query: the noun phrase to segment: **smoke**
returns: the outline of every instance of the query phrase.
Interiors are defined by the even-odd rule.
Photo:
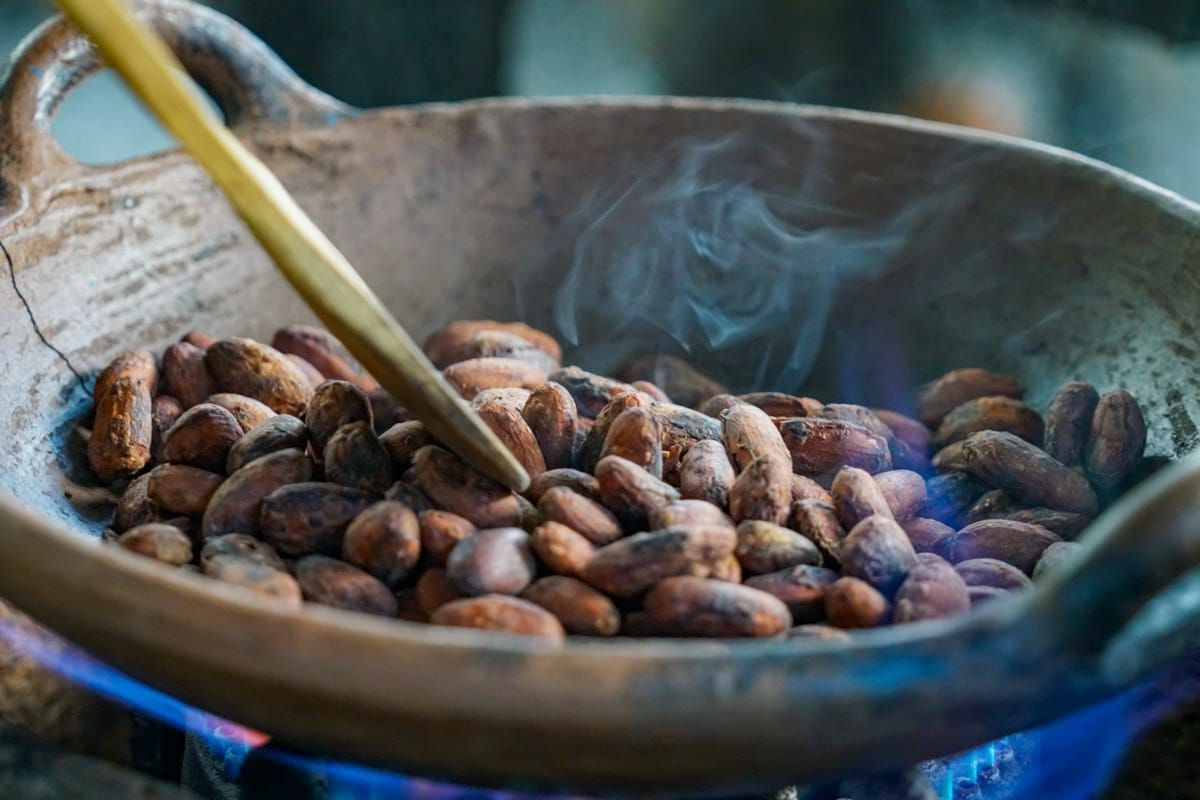
[[[924,200],[879,208],[881,175],[848,172],[842,163],[834,180],[835,155],[823,135],[801,126],[795,147],[766,146],[744,132],[710,140],[680,141],[649,163],[635,164],[595,190],[582,204],[569,230],[579,231],[565,276],[536,270],[518,277],[517,296],[523,318],[542,305],[550,282],[556,285],[550,305],[557,334],[574,348],[575,361],[595,369],[612,369],[630,357],[647,352],[678,353],[740,387],[794,391],[810,373],[823,341],[840,288],[875,278],[897,267],[907,245],[965,199],[952,170],[928,176],[929,184],[919,190]]]

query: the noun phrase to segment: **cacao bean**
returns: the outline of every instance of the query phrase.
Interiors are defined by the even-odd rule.
[[[724,445],[737,468],[744,471],[755,458],[773,457],[785,462],[790,462],[791,455],[778,429],[767,414],[757,407],[744,403],[740,403],[723,412],[722,418]]]
[[[244,435],[230,448],[225,461],[225,470],[227,474],[232,474],[253,461],[266,455],[288,449],[303,450],[308,440],[307,428],[301,420],[294,416],[281,414],[274,416]]]
[[[665,391],[652,382],[641,380],[631,382],[631,386],[636,390],[645,393],[655,400],[660,402],[667,403],[673,402],[670,397]]]
[[[457,361],[491,357],[504,358],[528,362],[547,372],[554,371],[560,367],[560,361],[545,351],[535,346],[525,338],[505,331],[495,330],[479,330],[466,339],[458,353]]]
[[[341,552],[344,532],[352,520],[378,499],[376,495],[362,490],[332,483],[302,482],[283,486],[272,492],[261,501],[261,529],[263,538],[285,555],[296,557],[314,553],[336,554]],[[249,469],[267,460],[261,459],[243,469]]]
[[[353,357],[333,335],[322,329],[304,325],[291,325],[277,330],[272,342],[273,347],[282,353],[299,356],[316,368],[326,379],[350,381],[366,392],[370,392],[378,387],[377,382],[367,374]]]
[[[157,505],[148,495],[149,474],[144,474],[131,481],[117,503],[112,527],[119,533],[142,524],[162,521],[163,515]]]
[[[620,522],[614,514],[599,504],[565,487],[557,487],[549,490],[543,494],[538,504],[538,509],[544,519],[565,525],[583,536],[593,544],[599,546],[608,544],[620,538],[623,534]]]
[[[458,543],[448,556],[446,571],[453,586],[464,595],[477,596],[488,594],[518,595],[536,578],[536,564],[526,532],[518,528],[481,529]]]
[[[1032,585],[1030,578],[1022,571],[1008,563],[992,558],[967,559],[953,566],[968,586],[990,586],[1010,590],[1022,589]]]
[[[444,566],[450,553],[458,543],[472,534],[477,530],[473,524],[461,516],[447,511],[429,509],[418,512],[420,550],[428,561],[437,566]]]
[[[387,617],[395,617],[397,610],[397,601],[393,594],[382,582],[354,566],[322,555],[309,555],[296,562],[295,577],[306,600],[336,608]]]
[[[406,581],[416,566],[421,553],[420,527],[416,514],[405,505],[392,501],[382,501],[366,508],[351,521],[344,534],[341,552],[343,560],[363,570],[394,589]]]
[[[406,481],[396,481],[384,494],[384,499],[399,502],[407,506],[417,514],[433,509],[433,504],[421,490],[411,483]]]
[[[1013,378],[977,368],[961,368],[949,372],[922,388],[918,400],[918,416],[924,424],[936,430],[943,418],[955,408],[968,401],[987,396],[1003,396],[1019,399],[1024,396],[1024,386]]]
[[[938,562],[925,562],[914,566],[896,592],[894,617],[897,624],[951,616],[968,611],[971,607],[971,600],[967,586],[960,574],[950,565]]]
[[[183,408],[179,400],[169,395],[159,395],[153,398],[151,406],[151,420],[152,440],[151,449],[152,461],[161,460],[162,442],[166,431],[176,422],[183,412]]]
[[[791,507],[788,524],[789,528],[796,531],[813,543],[817,548],[825,563],[832,566],[838,566],[838,555],[846,533],[839,521],[835,510],[832,505],[820,501],[808,499],[794,502]]]
[[[570,489],[583,496],[595,501],[599,501],[599,483],[595,477],[582,471],[568,468],[550,469],[533,479],[525,493],[526,497],[536,504],[547,490],[557,487],[564,487]]]
[[[189,538],[175,526],[159,523],[147,523],[132,528],[120,535],[117,540],[118,545],[129,551],[172,566],[180,566],[191,561],[192,555],[192,547]]]
[[[934,437],[935,445],[942,447],[964,439],[974,433],[986,430],[1008,431],[1035,445],[1042,445],[1044,426],[1041,416],[1034,410],[1019,400],[1002,396],[987,396],[968,401],[956,407],[944,417]]]
[[[480,528],[517,526],[521,521],[521,509],[514,495],[502,485],[478,473],[456,456],[437,446],[429,445],[414,453],[413,460],[418,486],[437,507],[459,514]]]
[[[800,564],[820,565],[823,559],[815,544],[795,531],[765,521],[749,520],[738,525],[735,555],[742,569],[749,575],[774,572]]]
[[[161,391],[177,398],[185,410],[204,401],[208,397],[218,391],[214,382],[205,365],[205,350],[186,342],[181,341],[171,345],[163,352],[161,372]]]
[[[735,476],[734,471],[724,447],[718,442],[710,440],[702,440],[694,444],[682,457],[680,473],[680,492],[683,498],[705,501],[721,508],[727,507],[729,495]]]
[[[573,577],[581,576],[588,562],[595,553],[596,547],[580,534],[568,527],[557,522],[549,521],[535,528],[530,537],[530,544],[534,552],[544,565],[552,572]]]
[[[416,585],[416,593],[418,604],[424,613],[431,615],[440,607],[463,597],[452,585],[445,570],[438,568],[432,568],[423,572]]]
[[[224,480],[224,476],[219,474],[184,465],[170,464],[163,464],[150,471],[147,493],[159,508],[177,514],[200,516],[208,505],[214,493]]]
[[[226,392],[212,395],[204,402],[215,404],[229,411],[237,421],[243,432],[248,432],[255,429],[277,415],[274,411],[262,402],[240,394]]]
[[[399,474],[412,466],[412,458],[416,451],[434,441],[424,424],[416,419],[394,424],[378,437],[391,457],[394,474]]]
[[[153,355],[145,351],[127,351],[120,354],[98,374],[93,389],[93,404],[98,407],[113,385],[121,378],[129,378],[134,383],[141,383],[145,388],[147,393],[152,396],[158,392],[158,369]]]
[[[288,359],[303,373],[307,381],[310,390],[314,390],[322,384],[326,380],[325,376],[310,363],[300,356],[293,354],[285,354]]]
[[[1010,433],[993,431],[985,431],[974,434],[964,441],[962,453],[969,472],[981,480],[1004,491],[1022,504],[1090,514],[1097,510],[1097,497],[1083,476],[1058,462],[1033,445]]]
[[[790,612],[794,623],[800,624],[820,621],[825,618],[824,605],[826,589],[838,578],[838,574],[830,569],[809,565],[797,565],[784,570],[746,578],[745,585],[770,594],[782,601]]]
[[[1084,455],[1084,462],[1088,477],[1099,492],[1109,498],[1124,485],[1136,469],[1142,458],[1147,440],[1147,428],[1138,402],[1127,391],[1119,390],[1102,394],[1094,412]],[[1063,510],[1088,511],[1088,508],[1064,508]],[[1037,504],[1058,507],[1051,503]]]
[[[972,504],[987,491],[988,487],[971,476],[962,472],[953,472],[947,474],[934,476],[926,482],[926,500],[919,512],[921,516],[934,519],[952,525],[957,525],[962,521]]]
[[[824,608],[831,624],[841,629],[861,629],[877,627],[888,623],[892,615],[892,606],[888,599],[872,585],[860,579],[852,577],[844,577],[835,581],[826,588],[824,595]]]
[[[211,375],[222,392],[239,394],[257,400],[276,412],[301,416],[311,392],[305,375],[283,354],[271,347],[249,339],[233,338],[217,341],[205,351],[205,363]]]
[[[656,627],[669,635],[720,638],[769,637],[784,633],[792,624],[791,614],[783,602],[768,593],[749,587],[713,580],[688,576],[668,578],[657,584],[646,596],[645,607]]]
[[[870,474],[860,468],[844,467],[835,475],[830,491],[838,518],[845,530],[851,530],[862,520],[874,515],[879,515],[889,519],[895,518],[886,498]]]
[[[812,479],[806,476],[792,474],[792,499],[794,503],[800,500],[814,500],[829,506],[833,507],[833,499],[829,491]]]
[[[963,471],[968,468],[963,454],[964,440],[960,440],[941,448],[933,457],[931,464],[935,469],[942,472]]]
[[[331,380],[323,383],[314,391],[305,410],[304,419],[316,456],[321,458],[330,440],[342,426],[357,422],[373,423],[373,413],[370,401],[365,392],[353,383],[343,380]]]
[[[665,393],[681,405],[695,407],[712,396],[723,393],[727,390],[721,383],[702,373],[683,359],[668,355],[645,355],[630,362],[623,368],[620,377],[630,383],[640,380],[647,381],[661,387]]]
[[[927,498],[925,481],[918,473],[908,470],[891,470],[873,475],[874,481],[896,520],[903,522],[915,516],[923,506]]]
[[[286,573],[286,567],[283,561],[272,547],[259,539],[242,534],[227,534],[212,538],[205,542],[201,551],[200,562],[204,572],[209,573],[209,562],[218,557],[235,557],[256,563]]]
[[[1017,510],[1006,514],[1005,518],[1015,521],[1037,525],[1047,529],[1065,539],[1073,539],[1090,523],[1092,518],[1088,515],[1044,508],[1030,508]]]
[[[878,419],[885,424],[895,438],[901,441],[915,452],[924,455],[930,451],[932,436],[932,432],[922,423],[917,420],[894,411],[876,408],[872,410]]]
[[[614,597],[633,597],[664,578],[686,574],[697,565],[711,564],[732,554],[736,544],[736,533],[726,526],[691,526],[637,534],[617,541],[597,550],[584,569],[583,580]]]
[[[656,478],[662,478],[663,465],[662,434],[656,418],[646,409],[633,407],[626,410],[616,417],[610,425],[600,452],[600,458],[611,455],[622,457],[644,469]]]
[[[560,384],[549,382],[534,389],[522,410],[522,414],[539,445],[547,469],[562,469],[571,467],[575,438],[578,428],[578,415],[574,400],[568,391]]]
[[[732,517],[737,523],[746,520],[762,520],[782,525],[787,521],[791,506],[792,474],[788,461],[776,457],[768,456],[752,460],[737,476],[730,491],[729,510]]]
[[[545,471],[546,466],[541,449],[533,431],[523,417],[520,409],[508,405],[502,401],[494,400],[481,402],[476,408],[476,412],[523,467],[530,476],[535,476]]]
[[[589,636],[613,636],[619,631],[621,620],[618,610],[609,598],[577,579],[555,574],[537,580],[522,593],[521,597],[547,610],[559,620],[567,633]]]
[[[563,386],[573,396],[579,416],[595,418],[604,407],[618,395],[637,391],[633,387],[626,383],[585,371],[573,366],[560,369],[549,375],[549,380]]]
[[[1027,574],[1031,574],[1043,552],[1050,545],[1061,540],[1058,536],[1039,526],[1009,520],[995,519],[975,522],[939,542],[934,551],[954,564],[971,559],[992,558],[1011,564]]]
[[[500,322],[489,320],[461,320],[448,323],[428,337],[423,345],[423,349],[435,366],[443,368],[457,361],[464,360],[460,355],[464,346],[473,336],[481,331],[496,331],[520,337],[533,346],[544,351],[556,361],[561,361],[562,354],[560,346],[550,335],[520,322]]]
[[[286,572],[263,563],[235,555],[219,554],[209,558],[204,565],[204,574],[220,581],[240,586],[288,607],[297,608],[301,606],[302,594],[300,586],[294,577]]]
[[[834,473],[843,466],[858,467],[872,474],[890,469],[891,459],[886,439],[859,426],[841,421],[809,417],[784,420],[780,426],[781,434],[791,454],[793,470],[800,474],[816,476]]]
[[[201,403],[185,411],[171,428],[165,433],[162,451],[163,460],[170,463],[184,464],[212,472],[220,472],[224,470],[229,451],[243,436],[242,428],[232,414],[220,406],[210,403]]]
[[[916,551],[904,531],[891,517],[876,515],[865,518],[854,526],[843,541],[839,553],[839,559],[844,574],[864,580],[888,596],[894,593],[909,572],[917,563]]]
[[[471,400],[480,392],[487,389],[514,387],[533,389],[547,381],[547,372],[536,364],[509,358],[477,358],[454,363],[444,369],[443,374],[451,386],[455,388],[464,399]]]
[[[987,491],[973,504],[964,517],[965,522],[970,523],[985,519],[1004,518],[1021,507],[1000,489]]]
[[[795,396],[777,392],[757,392],[739,395],[737,399],[742,402],[759,408],[765,412],[768,416],[776,418],[788,418],[814,416],[824,407],[822,403],[812,398]]]
[[[343,425],[329,440],[324,450],[323,465],[326,478],[332,482],[380,494],[386,491],[393,483],[391,456],[375,434],[370,422],[363,421]]]
[[[455,601],[438,608],[431,616],[432,624],[480,629],[518,635],[541,637],[550,640],[561,640],[565,634],[563,627],[556,617],[536,604],[518,598],[501,595],[487,595]]]
[[[256,534],[260,527],[259,520],[264,498],[281,487],[310,480],[312,476],[312,463],[300,450],[281,450],[253,460],[228,477],[212,496],[199,528],[205,540],[224,534]]]
[[[692,525],[723,525],[734,528],[733,520],[719,508],[705,501],[682,499],[655,509],[647,516],[652,529]]]
[[[1080,465],[1091,427],[1093,416],[1099,400],[1099,394],[1093,386],[1081,381],[1071,381],[1064,384],[1052,398],[1046,414],[1044,444],[1044,449],[1050,456],[1066,466]]]
[[[1035,581],[1043,579],[1047,574],[1052,574],[1062,570],[1079,557],[1082,547],[1078,542],[1054,542],[1043,551],[1033,571],[1032,576]]]
[[[136,474],[150,462],[152,441],[152,400],[143,380],[127,375],[114,379],[97,405],[95,420],[87,450],[89,464],[100,480],[107,483]]]
[[[903,527],[918,554],[935,551],[940,541],[954,534],[954,529],[938,520],[928,518],[918,517],[904,522]]]
[[[634,392],[617,395],[600,410],[593,425],[584,437],[575,461],[582,470],[594,472],[596,465],[602,456],[609,430],[617,418],[628,409],[647,407],[651,401],[644,395]]]
[[[598,462],[595,473],[599,486],[601,501],[629,530],[645,530],[649,513],[655,509],[680,499],[680,495],[675,489],[634,464],[618,456],[608,456]]]
[[[704,401],[696,407],[699,412],[707,416],[718,419],[723,411],[742,401],[730,394],[717,394]]]

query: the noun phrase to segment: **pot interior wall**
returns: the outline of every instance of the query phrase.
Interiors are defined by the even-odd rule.
[[[1151,424],[1150,453],[1177,455],[1195,446],[1197,403],[1197,218],[1191,206],[1100,167],[1052,152],[862,115],[768,104],[681,103],[536,105],[499,103],[372,112],[320,131],[256,131],[258,150],[409,329],[421,337],[447,318],[521,318],[554,332],[574,322],[589,341],[610,344],[608,354],[579,350],[584,366],[610,368],[614,354],[691,348],[689,358],[740,388],[797,389],[748,353],[791,351],[801,331],[818,330],[809,342],[816,365],[803,389],[819,397],[906,406],[914,385],[954,366],[981,365],[1020,375],[1040,408],[1062,380],[1078,377],[1104,388],[1126,387],[1142,400]],[[76,427],[89,401],[64,361],[40,340],[42,335],[86,378],[129,346],[159,350],[189,329],[268,339],[275,326],[311,317],[197,169],[176,153],[127,164],[52,176],[9,197],[15,214],[0,229],[31,317],[11,287],[2,296],[0,387],[0,453],[4,488],[56,517],[97,530],[109,510],[82,488],[90,483]],[[634,185],[664,207],[655,175],[679,176],[679,164],[711,150],[699,191],[732,187],[786,200],[784,241],[835,229],[839,235],[799,247],[798,279],[787,263],[742,270],[737,252],[723,261],[723,271],[690,285],[655,270],[697,246],[680,244],[680,227],[663,226],[662,258],[630,260],[630,248],[659,222],[628,202],[607,216],[609,198]],[[679,309],[705,320],[704,308],[740,303],[739,318],[754,329],[734,346],[713,346],[667,323],[625,315],[621,297],[638,298],[642,279],[668,319]],[[687,222],[700,241],[737,220],[720,210]],[[620,280],[620,293],[605,292],[597,274]],[[574,281],[585,288],[566,303],[560,290]],[[755,316],[753,302],[772,303],[772,313]],[[677,206],[690,208],[695,194],[680,193]]]

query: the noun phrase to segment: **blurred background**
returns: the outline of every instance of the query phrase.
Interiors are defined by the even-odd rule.
[[[1114,163],[1194,198],[1200,197],[1200,51],[1200,3],[1183,0],[723,0],[209,0],[256,31],[313,84],[350,103],[364,107],[502,95],[647,94],[725,95],[788,100],[887,111],[977,126],[1054,143]],[[109,76],[90,81],[67,104],[57,124],[60,140],[79,158],[97,164],[167,147],[167,140]],[[0,48],[8,51],[49,9],[39,0],[0,0]]]

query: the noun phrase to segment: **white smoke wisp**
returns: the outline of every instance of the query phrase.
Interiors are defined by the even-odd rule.
[[[756,143],[750,136],[734,134],[715,141],[680,142],[655,161],[597,191],[583,204],[571,264],[552,296],[553,321],[559,335],[575,349],[576,360],[595,369],[612,368],[629,357],[649,351],[673,352],[739,376],[738,383],[759,388],[794,390],[808,374],[820,348],[839,287],[850,280],[868,280],[892,268],[901,250],[948,200],[944,194],[934,203],[909,205],[883,215],[855,210],[845,199],[848,191],[869,194],[877,176],[855,175],[847,185],[835,185],[830,175],[826,142],[810,136],[808,146],[788,155]],[[534,290],[546,291],[527,277],[516,288],[523,303]]]

